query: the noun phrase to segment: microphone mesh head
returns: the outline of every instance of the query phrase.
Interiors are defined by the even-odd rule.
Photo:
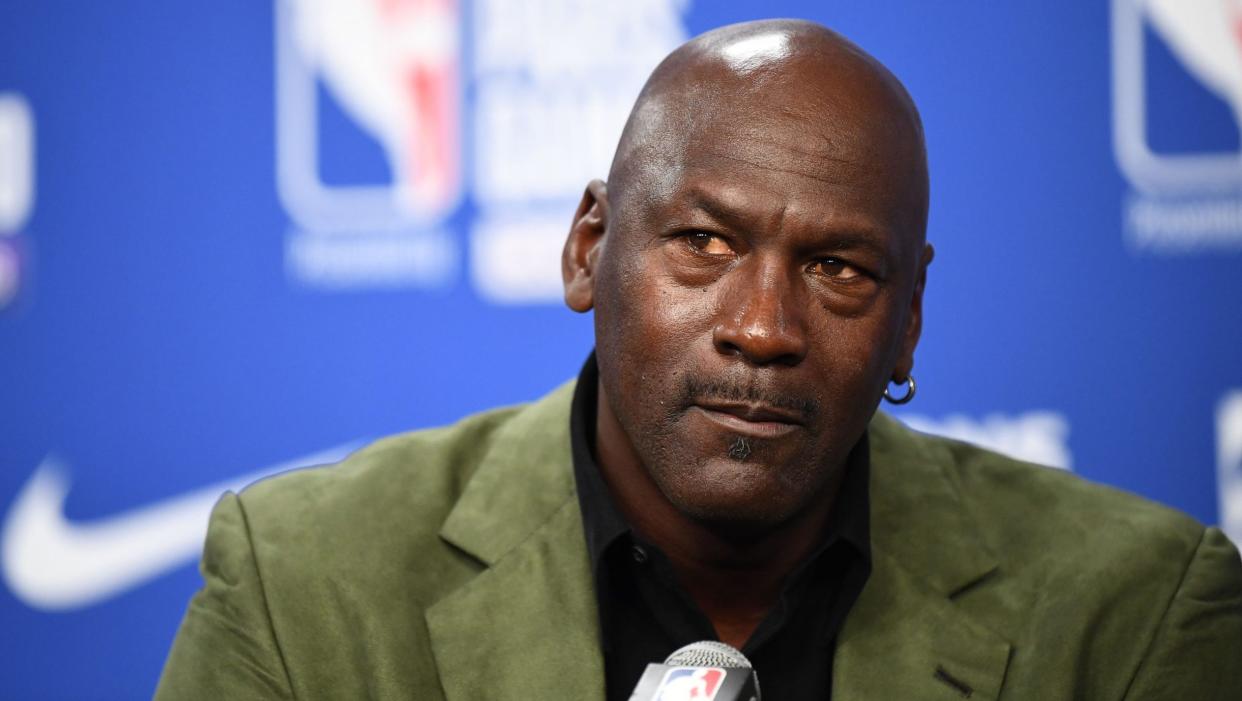
[[[665,661],[665,665],[697,667],[719,667],[752,669],[751,663],[739,650],[727,644],[716,641],[699,641],[685,646],[673,652]]]

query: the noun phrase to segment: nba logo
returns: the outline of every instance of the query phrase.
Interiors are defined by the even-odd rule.
[[[1242,153],[1237,147],[1238,129],[1242,129],[1242,0],[1113,0],[1113,58],[1114,148],[1118,164],[1131,185],[1148,195],[1196,195],[1242,187]],[[1164,75],[1181,71],[1188,80],[1176,75],[1176,82],[1196,84],[1208,101],[1218,100],[1232,125],[1219,140],[1207,145],[1164,147],[1153,146],[1152,107],[1159,104],[1166,113],[1178,113],[1160,85],[1153,86],[1152,59],[1158,58],[1157,52],[1171,55],[1176,66]],[[1184,137],[1197,128],[1186,125]]]
[[[726,670],[719,668],[704,668],[678,667],[670,670],[666,673],[655,695],[656,701],[710,701],[715,698],[727,674]]]
[[[277,190],[288,214],[303,230],[314,233],[371,232],[433,228],[455,210],[460,194],[461,164],[460,132],[461,94],[460,60],[461,24],[457,0],[276,0],[277,134]],[[320,123],[321,103],[329,99],[365,139],[371,140],[382,153],[389,176],[379,180],[330,184],[323,179],[325,125]]]
[[[1242,542],[1242,390],[1236,390],[1227,395],[1218,405],[1217,418],[1218,489],[1221,527],[1234,542]]]

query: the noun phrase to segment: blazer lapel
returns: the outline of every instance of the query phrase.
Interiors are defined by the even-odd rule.
[[[427,609],[426,620],[443,689],[448,700],[566,698],[603,701],[604,673],[599,641],[597,612],[580,512],[573,484],[568,431],[572,383],[515,415],[497,433],[490,448],[440,532],[442,538],[489,566],[481,574]]]
[[[879,552],[874,558],[872,578],[852,611],[839,637],[834,663],[833,698],[845,701],[869,699],[902,699],[939,700],[998,699],[1011,648],[1004,639],[957,611],[951,600],[938,592],[925,592],[893,558]]]
[[[993,699],[998,698],[1010,655],[1010,645],[1002,636],[974,620],[954,603],[954,598],[969,588],[988,585],[986,579],[997,575],[998,562],[977,533],[945,465],[952,459],[941,445],[909,434],[892,419],[879,413],[871,426],[872,464],[872,521],[873,573],[839,636],[834,666],[834,699],[916,698],[921,699]]]

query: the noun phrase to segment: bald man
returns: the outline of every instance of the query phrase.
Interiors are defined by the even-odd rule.
[[[726,27],[700,36],[668,56],[645,86],[622,136],[608,180],[590,182],[574,218],[562,258],[567,305],[595,315],[596,348],[574,382],[529,406],[495,410],[449,427],[382,440],[335,466],[290,474],[223,497],[213,515],[202,567],[206,584],[191,602],[156,695],[163,698],[627,699],[645,665],[689,642],[716,638],[742,649],[754,664],[768,699],[1242,699],[1242,562],[1222,533],[1155,504],[959,443],[912,433],[876,409],[882,398],[901,403],[912,397],[923,288],[933,252],[925,240],[929,187],[920,119],[903,86],[876,60],[826,28],[800,21],[766,21]]]

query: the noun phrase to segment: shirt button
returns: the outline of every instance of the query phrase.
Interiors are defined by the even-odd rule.
[[[648,554],[645,548],[639,545],[633,545],[631,551],[632,558],[635,563],[642,564],[646,563],[648,559]]]

